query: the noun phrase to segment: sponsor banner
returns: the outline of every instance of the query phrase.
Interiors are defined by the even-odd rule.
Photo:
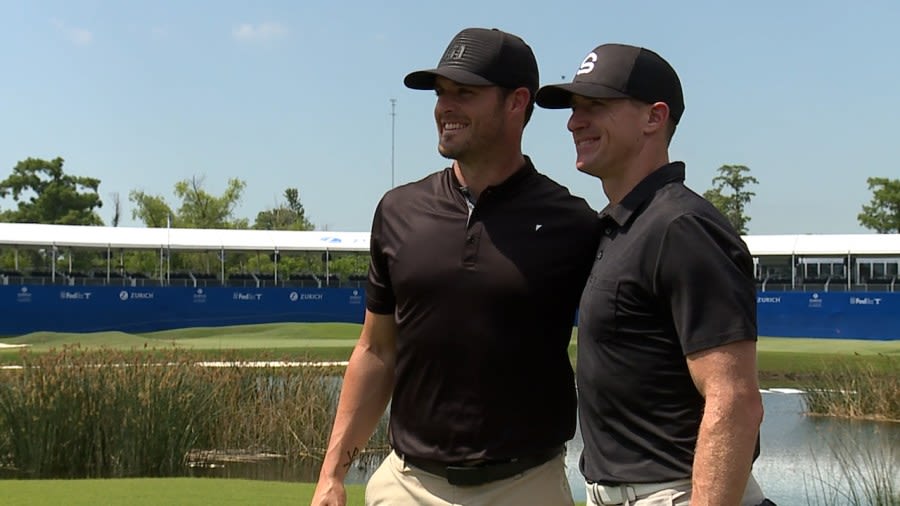
[[[896,340],[900,339],[900,293],[890,292],[767,292],[757,293],[758,329],[761,336]]]
[[[365,291],[361,288],[256,288],[214,287],[194,288],[172,287],[141,287],[0,285],[0,335],[16,335],[37,331],[88,332],[111,330],[141,332],[197,326],[212,326],[280,322],[338,322],[361,323],[364,315]],[[757,293],[759,335],[768,336],[900,340],[900,293],[884,292],[770,292]]]
[[[212,287],[194,288],[172,287],[112,287],[7,285],[0,287],[0,335],[16,335],[36,331],[87,332],[118,330],[129,332],[143,332],[175,328],[281,322],[338,322],[361,323],[364,315],[361,289],[326,288],[258,288]]]

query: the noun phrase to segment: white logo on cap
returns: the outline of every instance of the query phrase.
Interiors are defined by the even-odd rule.
[[[589,73],[594,70],[594,64],[597,60],[597,55],[592,51],[583,61],[579,69],[575,74],[578,75]]]
[[[465,53],[466,47],[466,46],[461,44],[456,46],[451,53],[449,57],[451,59],[458,59],[462,58],[463,54]]]

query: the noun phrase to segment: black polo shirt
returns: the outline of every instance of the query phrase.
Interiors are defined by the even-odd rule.
[[[600,213],[603,235],[579,310],[577,373],[580,424],[584,440],[581,469],[587,480],[602,483],[657,482],[689,478],[704,402],[688,372],[685,355],[736,341],[757,339],[755,292],[752,259],[744,242],[725,218],[711,204],[684,186],[684,164],[675,162],[658,169],[636,186],[618,205],[609,206]]]
[[[532,454],[563,444],[574,436],[576,409],[573,373],[567,353],[577,305],[595,253],[599,234],[597,215],[583,199],[571,196],[568,190],[538,172],[527,158],[526,165],[501,184],[485,189],[471,210],[451,167],[387,193],[377,207],[372,226],[367,308],[377,314],[394,314],[398,325],[396,376],[390,415],[391,445],[403,454],[449,463],[475,459],[504,459]]]

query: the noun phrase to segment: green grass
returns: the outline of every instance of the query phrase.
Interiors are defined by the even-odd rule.
[[[192,350],[198,357],[212,359],[226,357],[233,359],[292,359],[347,360],[358,335],[360,326],[352,324],[275,324],[183,329],[140,334],[109,332],[82,334],[39,332],[21,336],[0,338],[0,343],[28,345],[30,351],[39,353],[78,343],[83,348],[109,348],[123,350],[161,349],[174,347]],[[64,504],[93,506],[123,504],[183,504],[187,505],[214,504],[308,504],[314,489],[314,484],[306,484],[206,478],[168,478],[160,479],[71,480],[36,480],[30,481],[0,480],[0,493],[4,505],[25,505]],[[879,341],[761,337],[758,344],[759,369],[763,386],[790,386],[804,381],[839,364],[868,364],[889,374],[889,359],[900,357],[900,341]],[[20,349],[0,349],[0,363],[21,363]],[[351,484],[348,488],[349,505],[363,504],[363,486]],[[574,340],[568,352],[574,360],[575,346]]]
[[[148,506],[169,505],[200,506],[215,505],[219,506],[236,505],[289,505],[293,506],[309,504],[315,489],[314,484],[228,479],[194,478],[166,478],[160,479],[61,480],[6,480],[0,481],[4,506],[56,506],[60,505],[75,506]],[[362,506],[364,502],[364,489],[362,485],[347,485],[348,506]]]
[[[359,333],[360,325],[336,323],[277,323],[270,324],[180,329],[138,334],[107,332],[78,334],[66,333],[38,332],[16,337],[0,338],[0,343],[28,345],[30,351],[41,352],[77,343],[86,348],[105,347],[121,350],[164,348],[178,347],[193,350],[199,358],[214,360],[223,356],[244,360],[287,359],[348,360]],[[877,356],[900,356],[900,341],[884,341],[761,337],[758,344],[759,375],[763,386],[796,386],[815,374],[832,368],[838,363],[856,365],[874,362],[877,369],[882,362]],[[20,363],[19,349],[0,349],[0,364]],[[576,331],[573,331],[573,343],[568,350],[574,364]]]
[[[200,506],[215,505],[219,506],[238,505],[296,506],[309,504],[315,489],[315,484],[227,479],[195,478],[167,478],[163,479],[65,480],[0,480],[0,492],[3,506],[56,506],[64,504],[68,506],[154,506],[163,505]],[[362,506],[364,502],[364,485],[347,485],[348,506]]]
[[[120,332],[76,333],[37,332],[15,337],[0,338],[0,343],[15,345],[27,345],[27,349],[34,352],[42,352],[77,344],[83,348],[107,348],[124,351],[134,350],[179,348],[193,350],[200,359],[217,359],[226,354],[229,358],[246,360],[289,359],[347,360],[358,337],[360,325],[337,323],[282,323],[278,324],[247,325],[224,327],[208,327],[181,329],[135,334]],[[20,363],[21,348],[0,348],[0,364]]]
[[[188,328],[134,334],[121,332],[73,333],[38,332],[17,336],[0,337],[0,343],[13,344],[25,344],[35,351],[43,351],[68,344],[78,343],[85,347],[104,346],[124,350],[142,348],[146,345],[169,346],[174,345],[201,350],[234,349],[284,349],[318,347],[352,347],[358,336],[361,326],[357,324],[335,323],[275,323],[271,324]],[[797,353],[817,355],[847,355],[900,354],[900,341],[886,341],[761,337],[758,346],[760,353]],[[573,329],[573,345],[577,335]],[[12,350],[2,350],[6,354]]]

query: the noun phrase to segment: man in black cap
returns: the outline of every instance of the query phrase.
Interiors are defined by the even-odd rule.
[[[599,178],[610,203],[600,214],[603,235],[579,309],[577,372],[580,423],[585,447],[579,464],[586,480],[589,505],[757,505],[766,500],[751,474],[751,465],[758,452],[758,433],[763,413],[756,368],[756,309],[752,257],[740,236],[717,209],[684,185],[685,164],[669,161],[668,146],[684,111],[682,88],[675,70],[659,55],[641,47],[605,43],[585,56],[572,82],[542,87],[537,94],[537,105],[553,109],[572,108],[568,125],[576,147],[576,169]]]
[[[393,450],[367,483],[367,505],[436,505],[549,506],[573,504],[564,466],[564,444],[574,436],[576,401],[573,373],[567,351],[577,306],[599,239],[596,214],[584,201],[537,171],[521,149],[522,132],[531,114],[539,80],[537,64],[529,46],[517,36],[497,30],[474,28],[462,30],[450,43],[436,68],[408,74],[404,81],[408,88],[436,91],[435,116],[440,154],[452,161],[451,167],[386,193],[375,210],[371,235],[371,257],[363,328],[347,369],[334,426],[313,503],[320,506],[345,503],[343,480],[352,459],[363,448],[390,398],[390,437]]]

